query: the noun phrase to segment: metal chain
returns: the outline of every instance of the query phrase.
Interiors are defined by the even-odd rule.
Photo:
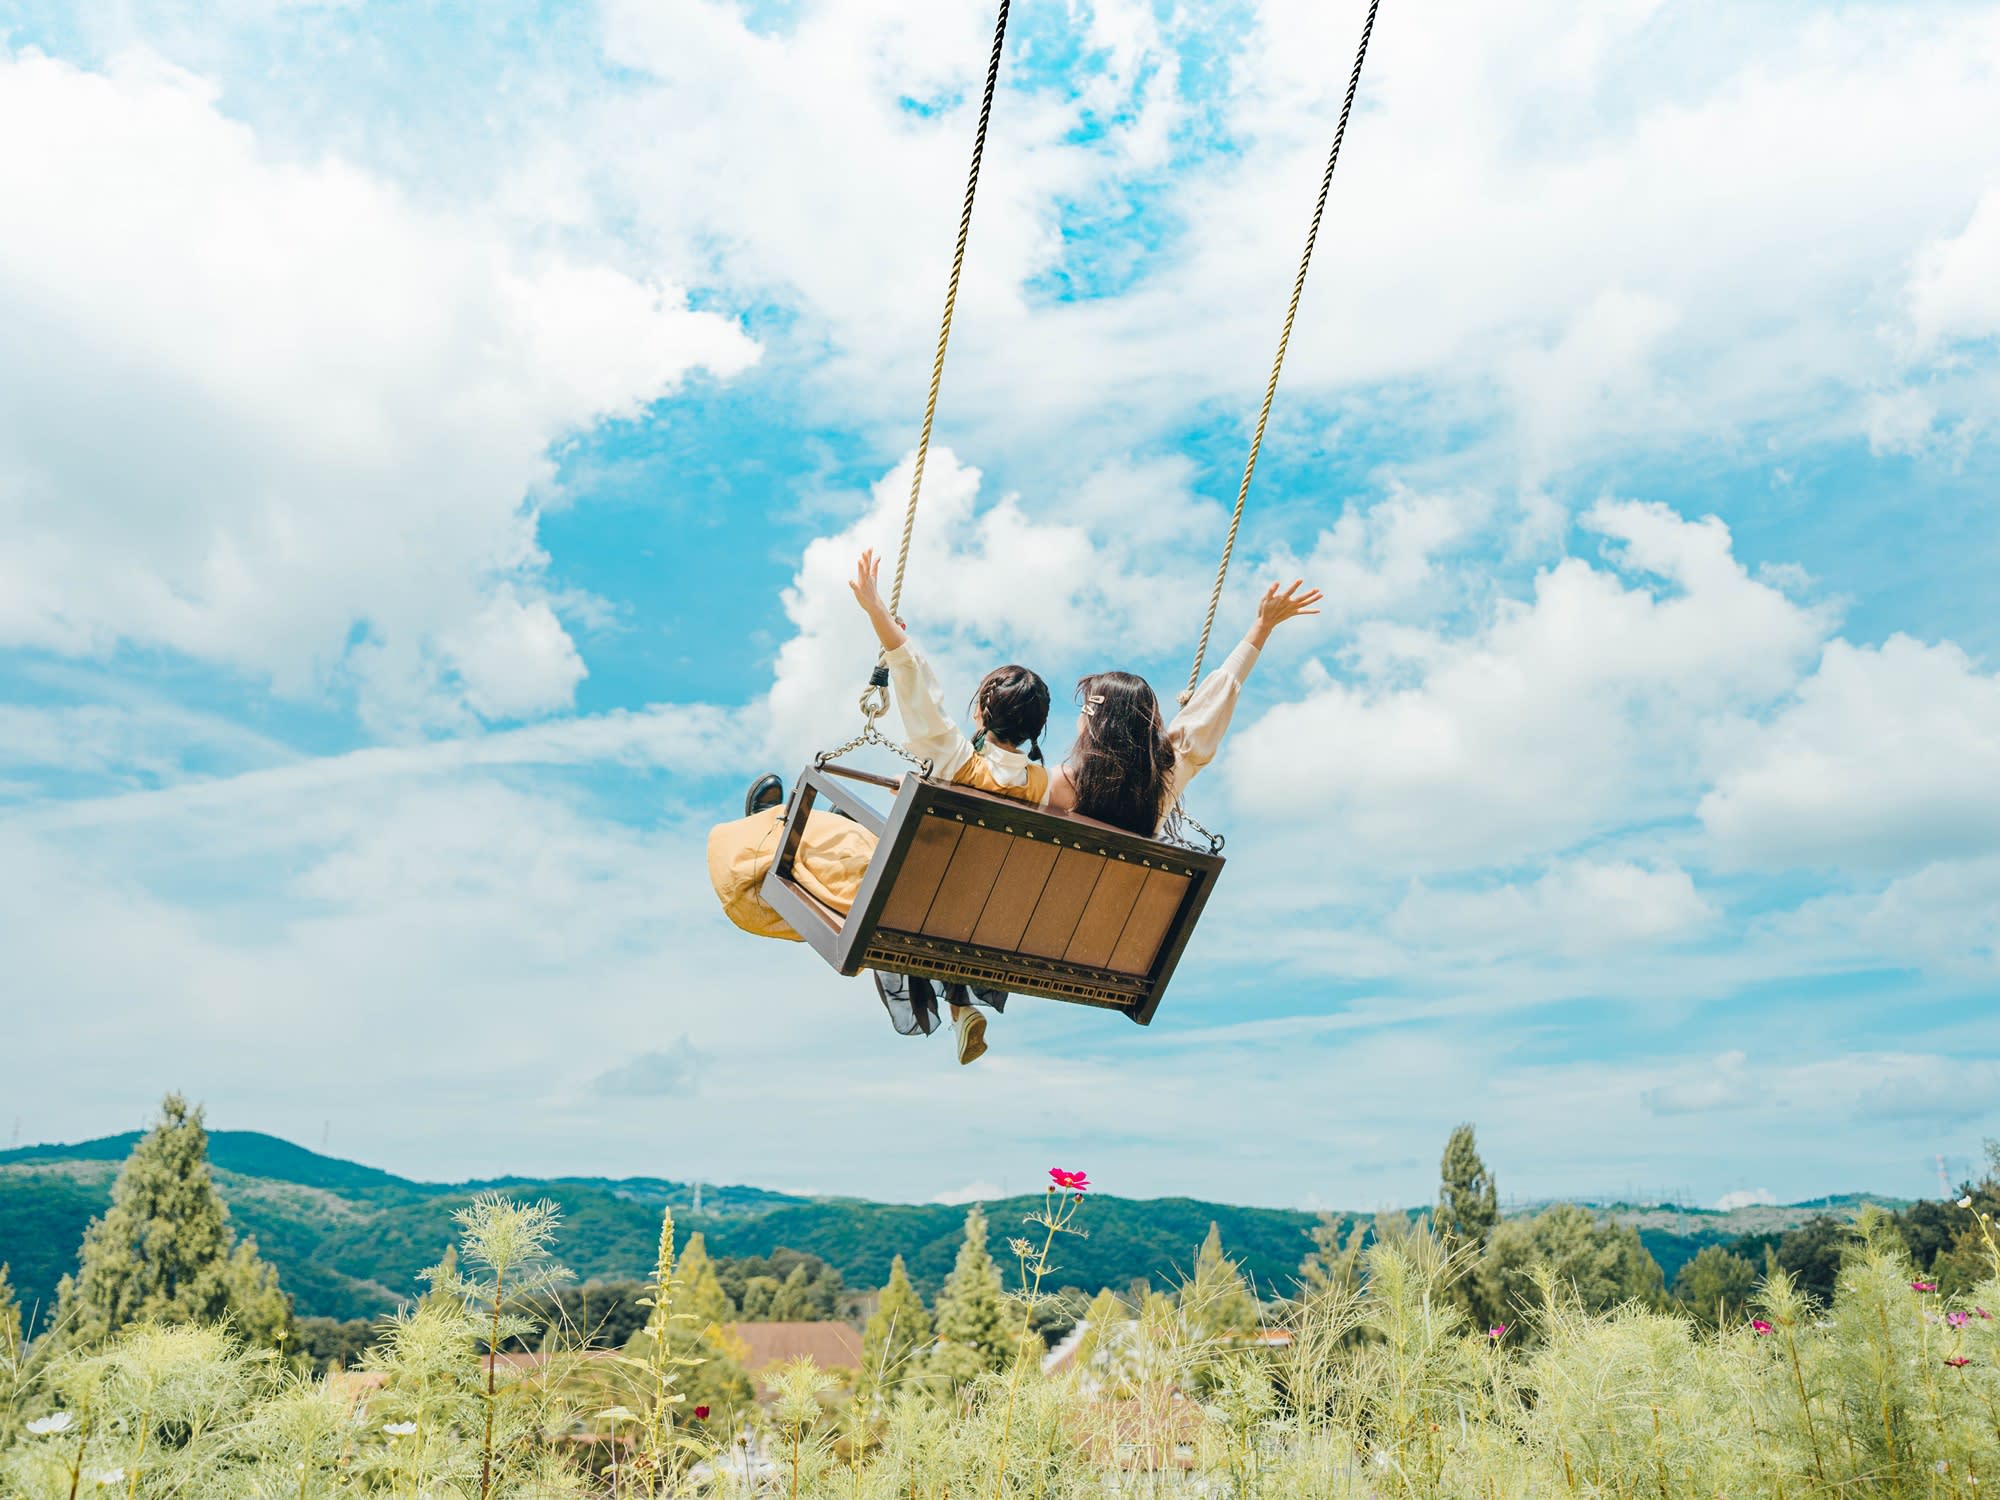
[[[1371,0],[1321,183],[1304,249],[1295,278],[1274,361],[1268,379],[1189,678],[1179,700],[1185,706],[1198,684],[1245,506],[1301,300],[1302,292],[1329,197],[1330,187],[1355,99],[1380,0]]]
[[[882,684],[873,681],[861,697],[860,706],[865,721],[863,729],[847,742],[833,750],[822,752],[815,757],[814,766],[820,769],[866,745],[874,744],[890,751],[917,768],[919,775],[927,778],[932,774],[933,762],[918,757],[902,745],[882,734],[876,724],[887,710],[886,675]]]
[[[1011,0],[1001,0],[990,56],[937,345],[935,354],[890,599],[891,613],[899,609],[951,329],[967,246],[979,176],[1003,51]]]

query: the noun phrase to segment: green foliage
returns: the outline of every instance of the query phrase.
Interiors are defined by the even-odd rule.
[[[23,1319],[20,1305],[9,1277],[9,1266],[0,1262],[0,1360],[12,1361],[19,1358],[23,1345]]]
[[[1452,1240],[1482,1246],[1500,1221],[1496,1182],[1477,1150],[1474,1127],[1464,1123],[1452,1131],[1441,1159],[1441,1182],[1435,1221],[1438,1231]]]
[[[254,1239],[236,1243],[226,1211],[211,1182],[201,1111],[177,1095],[167,1095],[159,1122],[139,1141],[117,1176],[110,1208],[86,1229],[76,1276],[64,1278],[59,1288],[58,1337],[67,1344],[98,1345],[119,1329],[138,1322],[231,1322],[252,1345],[274,1346],[289,1336],[291,1311],[273,1269],[258,1258]]]
[[[714,1262],[707,1253],[704,1236],[697,1233],[690,1236],[680,1263],[679,1273],[683,1286],[684,1309],[700,1328],[723,1324],[733,1321],[737,1311],[723,1287]]]
[[[864,1330],[862,1358],[856,1385],[856,1399],[865,1409],[878,1414],[892,1397],[906,1387],[922,1384],[925,1359],[935,1338],[930,1315],[910,1279],[901,1256],[893,1260],[889,1280]]]
[[[1696,1318],[1709,1327],[1726,1326],[1743,1321],[1760,1281],[1759,1269],[1753,1262],[1718,1245],[1704,1247],[1677,1275],[1673,1289],[1675,1298]]]
[[[866,1442],[842,1428],[837,1382],[805,1360],[773,1370],[771,1407],[756,1420],[767,1466],[753,1492],[793,1500],[889,1500],[905,1496],[1061,1500],[1195,1493],[1245,1500],[1435,1500],[1514,1495],[1703,1500],[1723,1495],[1819,1500],[1973,1500],[2000,1469],[2000,1320],[1978,1315],[2000,1304],[1992,1230],[1969,1211],[1952,1244],[1970,1238],[1985,1250],[1984,1274],[1960,1296],[1930,1291],[1893,1216],[1868,1213],[1849,1237],[1830,1308],[1811,1299],[1780,1269],[1756,1294],[1748,1322],[1711,1329],[1646,1298],[1593,1312],[1584,1281],[1545,1264],[1527,1277],[1534,1340],[1489,1336],[1451,1294],[1468,1252],[1425,1226],[1378,1235],[1359,1251],[1357,1273],[1281,1310],[1289,1340],[1267,1351],[1215,1352],[1184,1313],[1194,1297],[1149,1293],[1136,1310],[1107,1291],[1089,1309],[1097,1351],[1057,1378],[1022,1360],[949,1391],[907,1387],[879,1406]],[[650,1292],[646,1358],[552,1358],[490,1368],[484,1356],[506,1288],[549,1278],[552,1210],[491,1199],[465,1225],[464,1273],[439,1269],[434,1292],[393,1321],[369,1361],[374,1388],[299,1378],[215,1325],[140,1323],[39,1365],[16,1396],[22,1422],[0,1432],[0,1495],[208,1500],[355,1495],[452,1497],[679,1496],[700,1491],[711,1426],[688,1418],[688,1379],[706,1367],[675,1351],[685,1279],[675,1273],[671,1224],[663,1224]],[[614,1482],[586,1475],[577,1436],[635,1436]],[[1592,1223],[1545,1226],[1544,1243],[1596,1261],[1616,1234]],[[577,1400],[605,1368],[627,1383],[619,1408]]]
[[[1237,1262],[1225,1255],[1218,1226],[1212,1224],[1196,1256],[1193,1273],[1176,1297],[1192,1338],[1216,1341],[1257,1330],[1261,1321],[1259,1304]]]
[[[963,1385],[983,1373],[1006,1368],[1016,1342],[1008,1322],[1000,1278],[987,1247],[988,1227],[984,1213],[976,1205],[965,1216],[962,1242],[954,1269],[938,1298],[935,1311],[937,1346],[931,1363],[935,1374],[953,1386]]]
[[[1600,1222],[1590,1211],[1572,1204],[1556,1204],[1530,1219],[1504,1220],[1493,1232],[1472,1280],[1474,1310],[1482,1322],[1533,1327],[1546,1304],[1537,1273],[1543,1271],[1587,1312],[1598,1313],[1629,1303],[1658,1307],[1664,1293],[1662,1273],[1631,1226]]]

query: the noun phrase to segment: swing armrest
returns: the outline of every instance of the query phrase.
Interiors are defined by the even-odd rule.
[[[803,833],[806,816],[822,797],[837,812],[844,814],[879,838],[887,827],[884,817],[852,791],[838,784],[836,778],[862,782],[898,792],[902,783],[886,777],[832,767],[808,769],[797,782],[794,797],[804,800],[805,806],[801,816],[787,820],[791,825],[785,848],[781,852],[784,873],[789,877],[795,862],[798,843]]]

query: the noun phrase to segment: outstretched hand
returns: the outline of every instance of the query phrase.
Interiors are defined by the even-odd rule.
[[[879,642],[887,650],[893,650],[902,644],[906,637],[900,621],[896,619],[883,599],[879,591],[880,560],[871,548],[862,553],[857,563],[856,574],[848,585],[857,602],[873,622]]]
[[[1275,626],[1293,618],[1319,614],[1317,606],[1323,598],[1323,592],[1317,588],[1302,590],[1304,580],[1298,579],[1285,588],[1275,581],[1266,590],[1259,602],[1255,620],[1249,634],[1252,644],[1262,649]]]

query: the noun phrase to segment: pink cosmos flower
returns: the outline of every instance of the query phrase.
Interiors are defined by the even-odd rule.
[[[1982,1307],[1975,1307],[1974,1311],[1979,1318],[1983,1320],[1990,1320],[1992,1315]]]
[[[1963,1311],[1952,1311],[1946,1315],[1946,1322],[1953,1328],[1964,1328],[1969,1322],[1972,1315]]]
[[[1921,1293],[1928,1293],[1935,1292],[1937,1288],[1935,1283],[1919,1280],[1910,1282],[1911,1290]]]
[[[1089,1185],[1086,1172],[1082,1170],[1071,1171],[1059,1168],[1050,1168],[1049,1175],[1052,1180],[1051,1190],[1063,1190],[1081,1194],[1089,1190]]]
[[[1948,1366],[1954,1368],[1961,1368],[1969,1364],[1970,1360],[1966,1357],[1962,1356],[1956,1356],[1947,1359],[1943,1362]]]
[[[1761,1319],[1754,1319],[1751,1324],[1754,1333],[1760,1336],[1767,1335],[1773,1332],[1773,1324]]]
[[[698,1405],[693,1409],[693,1413],[697,1420],[707,1420],[711,1409],[706,1405]]]
[[[1498,1340],[1504,1337],[1509,1330],[1509,1325],[1502,1323],[1489,1328],[1487,1335],[1490,1340]]]

